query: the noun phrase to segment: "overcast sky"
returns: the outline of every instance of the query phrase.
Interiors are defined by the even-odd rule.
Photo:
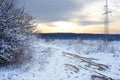
[[[102,33],[104,32],[103,28],[104,30],[103,24],[104,16],[101,15],[105,12],[104,11],[105,0],[20,0],[20,6],[24,6],[26,10],[30,14],[34,16],[38,23],[38,29],[43,32],[67,32],[84,33]],[[108,0],[109,8],[112,12],[112,16],[110,13],[110,32],[113,33],[120,33],[120,9],[120,0]]]

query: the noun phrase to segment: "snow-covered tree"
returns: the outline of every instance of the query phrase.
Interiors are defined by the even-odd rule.
[[[29,53],[29,41],[30,31],[33,26],[32,23],[33,25],[33,20],[31,16],[25,12],[23,8],[18,8],[16,5],[16,1],[14,0],[0,0],[0,64],[13,63],[19,61],[23,55],[24,55],[26,51],[27,52]]]

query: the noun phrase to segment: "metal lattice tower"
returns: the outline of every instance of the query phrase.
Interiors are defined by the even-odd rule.
[[[109,28],[109,13],[111,13],[111,11],[109,11],[108,4],[108,0],[106,0],[106,3],[104,7],[105,8],[105,12],[102,14],[105,16],[104,21],[104,28],[105,40],[107,41],[108,40]]]

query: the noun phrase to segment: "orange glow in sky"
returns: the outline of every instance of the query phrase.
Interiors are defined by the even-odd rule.
[[[105,1],[106,0],[24,0],[26,5],[26,9],[34,16],[37,22],[36,24],[37,24],[36,30],[33,32],[42,33],[104,33],[104,16],[101,15],[106,11],[104,11]],[[112,14],[109,15],[109,19],[110,23],[109,32],[112,34],[120,34],[120,9],[119,11],[120,5],[120,0],[108,0],[109,10],[112,11]]]

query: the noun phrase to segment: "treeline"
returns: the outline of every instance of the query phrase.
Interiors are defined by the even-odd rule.
[[[106,37],[107,36],[108,40],[111,41],[116,41],[114,40],[119,41],[120,41],[120,34],[108,34],[110,35],[100,34],[81,34],[67,33],[47,33],[45,34],[38,34],[38,38],[47,39],[77,39],[90,40],[104,40]]]

